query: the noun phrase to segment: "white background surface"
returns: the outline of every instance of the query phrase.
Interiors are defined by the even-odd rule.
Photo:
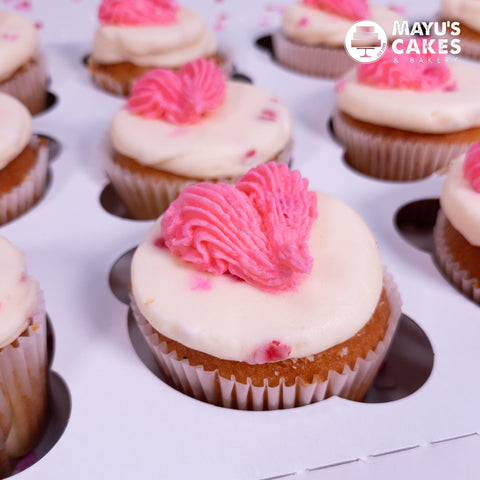
[[[34,131],[56,137],[64,147],[61,154],[51,165],[51,186],[39,205],[22,217],[0,228],[1,233],[27,252],[29,271],[42,285],[55,334],[56,347],[53,369],[64,378],[72,397],[72,412],[64,435],[43,459],[16,477],[20,479],[149,478],[178,479],[260,479],[298,473],[297,478],[421,478],[425,476],[472,478],[478,468],[479,426],[478,399],[480,395],[476,369],[480,320],[479,308],[456,292],[438,272],[429,255],[408,244],[396,230],[393,221],[396,210],[408,202],[440,195],[442,176],[398,185],[360,176],[343,164],[341,148],[331,139],[326,124],[334,106],[333,82],[299,75],[279,67],[252,44],[258,35],[270,33],[281,18],[276,8],[288,2],[190,0],[181,2],[202,12],[214,27],[220,21],[224,29],[217,32],[220,45],[232,48],[238,70],[252,77],[255,83],[272,91],[290,107],[294,118],[294,166],[310,179],[311,187],[336,195],[355,208],[374,231],[384,262],[397,281],[404,303],[403,311],[422,327],[435,351],[435,366],[427,383],[413,395],[399,401],[382,404],[360,404],[336,398],[294,410],[267,412],[240,412],[213,407],[180,394],[156,378],[137,357],[127,332],[127,308],[114,297],[107,282],[110,268],[123,253],[138,244],[152,222],[124,220],[111,215],[102,208],[98,199],[106,181],[98,162],[97,145],[122,101],[93,87],[80,60],[88,52],[96,22],[97,1],[36,0],[24,15],[41,23],[42,41],[49,58],[53,92],[60,98],[55,108],[34,118]],[[406,1],[408,19],[432,18],[438,10],[438,3]],[[3,0],[4,8],[13,8],[26,2]],[[471,436],[440,443],[432,443],[467,435]],[[403,452],[375,456],[416,446]],[[338,467],[317,468],[352,461]]]

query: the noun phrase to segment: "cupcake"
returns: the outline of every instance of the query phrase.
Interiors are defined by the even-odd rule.
[[[452,38],[458,38],[461,46],[461,54],[480,61],[480,5],[478,0],[442,0],[441,5],[441,17],[440,21],[449,22],[449,25],[456,21],[460,22],[459,28],[451,29],[445,33],[452,35],[452,33],[457,34]]]
[[[275,58],[282,64],[294,70],[308,74],[326,77],[337,78],[354,66],[355,62],[347,53],[344,46],[346,34],[354,22],[369,19],[380,25],[385,31],[388,37],[392,39],[393,25],[394,21],[402,19],[396,11],[388,8],[371,6],[364,0],[343,0],[339,1],[325,0],[304,0],[295,2],[286,8],[283,19],[283,28],[273,34],[272,41]]]
[[[178,6],[175,0],[103,0],[98,11],[100,26],[95,33],[92,52],[88,60],[88,66],[94,82],[103,89],[118,95],[128,95],[134,82],[152,68],[162,68],[176,71],[189,62],[199,58],[211,59],[229,75],[234,68],[227,56],[218,52],[215,38],[202,17],[195,11]]]
[[[4,238],[0,236],[0,414],[0,475],[5,476],[11,472],[15,465],[16,460],[32,450],[41,437],[46,421],[47,395],[46,317],[42,294],[35,280],[26,273],[24,254]]]
[[[27,107],[32,115],[40,112],[45,109],[47,97],[47,72],[45,56],[39,50],[39,39],[35,26],[29,21],[16,13],[3,11],[0,14],[0,91],[15,97]]]
[[[377,246],[368,228],[356,213],[340,201],[324,193],[308,191],[308,181],[284,165],[270,162],[252,169],[234,185],[201,183],[187,187],[155,223],[134,253],[131,270],[132,310],[167,382],[186,394],[219,406],[242,409],[266,410],[301,406],[335,395],[361,401],[371,383],[392,339],[400,314],[399,298],[392,280],[384,274]]]
[[[46,187],[48,164],[48,149],[46,141],[32,135],[32,121],[30,113],[18,100],[5,94],[0,94],[0,110],[2,114],[0,118],[0,225],[5,223],[17,217],[32,207],[42,196]]]
[[[338,108],[333,117],[333,126],[336,137],[345,148],[345,159],[355,169],[369,176],[389,180],[405,181],[424,178],[444,167],[455,157],[467,151],[468,147],[480,139],[480,94],[478,87],[480,80],[480,70],[476,65],[453,59],[444,55],[396,54],[389,48],[379,61],[369,64],[359,64],[356,69],[349,71],[337,84],[335,88]]]
[[[440,202],[441,206],[434,231],[434,249],[437,263],[449,281],[463,293],[480,305],[480,143],[476,143],[468,150],[467,154],[459,157],[451,163],[441,195]]]
[[[291,119],[287,108],[272,94],[258,87],[241,82],[225,81],[224,75],[214,62],[200,59],[186,65],[177,73],[162,69],[156,69],[149,72],[136,83],[125,107],[116,114],[111,125],[111,140],[107,141],[104,150],[104,166],[107,174],[131,216],[140,219],[153,219],[158,217],[178,195],[186,185],[206,180],[233,183],[253,166],[272,160],[287,163],[290,159]]]

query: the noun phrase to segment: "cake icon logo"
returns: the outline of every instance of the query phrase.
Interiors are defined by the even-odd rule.
[[[387,35],[381,26],[372,21],[364,20],[353,24],[347,32],[345,39],[345,49],[352,58],[358,62],[363,63],[371,63],[376,61],[382,57],[386,50],[387,46]]]

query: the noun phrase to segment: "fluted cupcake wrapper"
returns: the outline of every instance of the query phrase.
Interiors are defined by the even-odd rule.
[[[8,94],[20,100],[30,111],[32,115],[39,113],[46,108],[47,96],[47,62],[44,54],[40,53],[35,59],[35,63],[24,71],[16,74],[10,79],[0,85],[0,92]]]
[[[480,41],[475,41],[475,40],[463,37],[460,37],[461,51],[461,55],[467,57],[478,60],[480,60]]]
[[[48,144],[34,135],[31,141],[31,146],[37,149],[37,159],[32,169],[20,183],[11,190],[0,197],[0,225],[1,225],[19,216],[30,208],[40,199],[44,192],[46,187],[48,168]]]
[[[208,179],[191,179],[170,174],[160,176],[161,172],[154,178],[131,172],[126,168],[122,167],[113,161],[114,152],[109,138],[105,137],[100,146],[100,155],[102,159],[103,167],[113,186],[130,214],[137,219],[154,219],[161,215],[178,196],[183,189],[189,185],[204,181],[212,181]],[[290,164],[294,141],[290,140],[275,160],[279,163]],[[234,184],[241,177],[225,177],[216,179],[216,181]]]
[[[247,410],[268,410],[290,408],[306,405],[336,395],[353,400],[362,400],[374,378],[387,352],[397,327],[401,312],[401,301],[395,284],[391,276],[385,272],[384,279],[385,287],[390,304],[391,312],[386,333],[383,340],[363,358],[359,358],[351,370],[347,365],[342,373],[330,371],[326,381],[307,383],[298,377],[292,386],[288,386],[281,378],[278,386],[269,386],[266,379],[263,386],[255,386],[249,378],[246,383],[237,381],[233,375],[230,379],[221,377],[217,371],[205,371],[203,366],[192,366],[187,359],[178,359],[175,351],[168,353],[166,342],[160,342],[156,332],[140,312],[136,304],[132,300],[132,309],[138,325],[152,352],[162,373],[168,382],[180,391],[197,399],[219,406]]]
[[[451,160],[465,153],[472,143],[443,143],[440,135],[436,142],[424,142],[411,138],[393,139],[383,135],[364,131],[347,123],[337,110],[333,117],[333,126],[335,135],[346,151],[345,158],[348,164],[356,170],[369,176],[386,180],[403,181],[409,181],[424,178],[448,166]]]
[[[437,263],[446,277],[457,289],[480,305],[480,279],[476,278],[472,278],[468,271],[464,269],[451,253],[445,240],[444,232],[447,218],[441,209],[438,213],[437,220],[433,233],[434,239],[434,252]]]
[[[46,422],[47,400],[47,357],[46,334],[46,313],[42,294],[39,290],[36,312],[32,316],[29,327],[13,342],[0,350],[0,475],[4,476],[10,472],[14,466],[14,460],[24,455],[33,449],[40,438]]]
[[[330,78],[338,78],[355,66],[355,62],[347,53],[343,47],[313,46],[300,44],[293,42],[286,37],[282,30],[278,30],[272,34],[272,44],[275,57],[278,62],[294,70],[302,73]]]

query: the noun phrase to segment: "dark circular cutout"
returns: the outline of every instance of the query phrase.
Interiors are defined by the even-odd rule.
[[[125,253],[115,262],[110,271],[109,278],[109,285],[114,296],[123,303],[128,304],[130,303],[129,293],[130,275],[130,267],[133,255],[136,248],[135,247]]]
[[[90,58],[90,53],[88,53],[84,55],[81,59],[81,63],[86,67],[88,66],[89,56]]]
[[[54,93],[48,90],[47,89],[46,96],[46,101],[45,108],[41,111],[37,113],[33,116],[36,116],[43,115],[51,110],[56,107],[59,101],[59,100],[58,96]]]
[[[438,211],[440,207],[438,198],[430,198],[415,201],[407,204],[397,210],[394,219],[394,224],[402,237],[410,244],[423,251],[433,254],[433,230],[436,220]]]
[[[36,133],[36,135],[42,139],[46,140],[48,144],[48,158],[50,162],[54,160],[58,157],[61,152],[63,148],[61,143],[55,138],[49,135],[41,133]]]
[[[260,37],[255,40],[255,45],[259,48],[269,53],[273,58],[274,54],[273,49],[272,35],[267,35]]]
[[[254,83],[251,77],[235,69],[233,74],[231,75],[231,79],[237,81],[252,84]]]
[[[100,194],[99,200],[102,207],[109,213],[115,216],[126,219],[137,220],[130,216],[126,208],[113,186],[110,183],[105,186]]]

